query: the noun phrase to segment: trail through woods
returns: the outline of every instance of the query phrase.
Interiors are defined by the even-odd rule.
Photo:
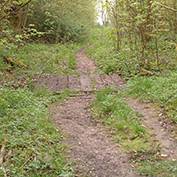
[[[64,142],[71,148],[69,153],[70,157],[75,163],[76,176],[83,177],[91,176],[96,177],[109,177],[107,176],[115,177],[119,176],[124,177],[136,177],[138,176],[128,162],[128,157],[124,153],[120,151],[119,147],[114,143],[112,141],[111,135],[106,131],[104,127],[94,119],[91,115],[89,107],[94,98],[94,95],[92,91],[103,87],[109,85],[117,86],[121,86],[123,82],[119,76],[115,75],[111,76],[103,75],[98,75],[96,69],[94,62],[88,58],[85,54],[83,50],[82,50],[77,53],[77,69],[80,76],[80,80],[79,85],[75,87],[80,89],[80,93],[79,95],[69,99],[65,102],[61,104],[57,104],[52,107],[51,110],[54,119],[59,128],[63,130],[67,137]]]
[[[164,116],[159,109],[154,107],[152,104],[148,103],[142,103],[135,99],[128,99],[127,102],[129,105],[131,107],[137,112],[141,115],[141,119],[146,128],[148,128],[154,137],[154,139],[158,141],[161,151],[161,156],[165,156],[168,159],[172,160],[176,160],[177,158],[177,142],[171,137],[170,126],[167,122],[166,124],[163,119],[164,119]]]
[[[102,126],[93,119],[89,110],[89,106],[94,96],[89,94],[82,94],[84,95],[74,97],[59,105],[55,105],[52,109],[53,117],[56,123],[63,131],[66,135],[65,143],[70,147],[69,154],[71,159],[75,162],[75,166],[76,176],[83,177],[91,176],[96,177],[131,177],[137,177],[137,176],[128,162],[128,157],[122,153],[117,145],[113,143],[109,134]]]
[[[77,66],[78,76],[73,77],[73,76],[64,77],[58,76],[47,76],[39,77],[36,84],[46,86],[52,90],[57,91],[68,88],[78,91],[76,95],[68,99],[64,102],[60,104],[55,104],[51,106],[50,111],[53,118],[56,124],[63,132],[66,136],[64,142],[69,148],[69,158],[74,162],[75,166],[76,176],[81,177],[138,177],[138,176],[129,162],[129,157],[125,153],[121,151],[119,146],[113,142],[110,132],[102,125],[93,118],[91,114],[90,107],[91,102],[94,100],[94,92],[107,86],[111,86],[119,88],[123,88],[125,82],[117,75],[103,75],[98,72],[95,63],[85,55],[84,50],[80,50],[77,54]],[[151,104],[141,103],[139,101],[132,99],[126,99],[129,106],[142,115],[142,124],[147,127],[154,137],[155,140],[159,142],[161,149],[161,154],[165,155],[165,158],[170,159],[177,159],[177,143],[170,137],[170,133],[164,128],[159,120],[159,110],[156,110]]]

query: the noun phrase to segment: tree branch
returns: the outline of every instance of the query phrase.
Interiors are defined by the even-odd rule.
[[[158,3],[157,1],[157,4],[164,8],[165,8],[174,12],[177,12],[177,9],[175,9],[164,4]]]
[[[29,0],[25,3],[20,5],[21,6],[12,13],[15,14],[21,9],[30,3],[32,0]],[[11,12],[8,12],[8,13],[1,17],[0,20],[0,21],[4,19],[9,16]]]

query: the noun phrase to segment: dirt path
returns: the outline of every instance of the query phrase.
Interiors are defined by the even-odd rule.
[[[162,115],[161,116],[161,111],[157,108],[155,108],[152,104],[148,103],[143,103],[135,99],[129,99],[131,98],[127,99],[127,104],[128,102],[129,106],[133,108],[134,110],[142,115],[141,118],[145,126],[150,129],[151,133],[153,134],[155,139],[158,141],[161,148],[161,152],[162,156],[168,159],[173,160],[177,160],[177,142],[172,138],[170,133],[167,129],[162,126],[163,124],[162,120],[160,120]]]
[[[75,76],[65,76],[61,77],[57,76],[39,77],[37,83],[42,86],[46,86],[53,91],[58,91],[67,88],[80,91],[80,95],[70,98],[62,104],[57,104],[52,106],[51,111],[54,120],[60,129],[62,129],[66,136],[65,142],[70,148],[70,153],[69,151],[70,158],[74,160],[77,174],[78,177],[138,177],[129,163],[128,158],[123,152],[121,152],[118,146],[114,144],[108,132],[97,122],[91,117],[90,108],[89,110],[90,104],[94,98],[93,91],[109,86],[119,88],[124,85],[124,81],[117,75],[100,75],[97,70],[94,62],[85,55],[84,50],[80,50],[77,54],[77,69],[79,77]],[[169,132],[161,126],[159,119],[159,112],[149,104],[144,104],[134,99],[128,99],[127,102],[133,109],[141,114],[142,121],[146,127],[150,129],[155,138],[159,143],[161,147],[161,154],[168,159],[176,159],[177,155],[177,145],[171,137]]]
[[[118,88],[122,87],[124,85],[124,81],[119,76],[115,74],[111,75],[99,74],[96,69],[96,67],[93,61],[86,56],[83,49],[78,52],[76,57],[77,61],[77,67],[78,75],[80,76],[65,76],[51,75],[47,75],[37,76],[35,80],[36,80],[35,85],[37,87],[46,87],[52,91],[60,91],[66,88],[68,88],[76,91],[87,92],[91,92],[103,88],[107,86],[110,86]]]
[[[135,99],[128,99],[127,102],[129,105],[131,107],[137,112],[142,115],[141,117],[142,121],[144,124],[150,131],[154,136],[154,139],[158,141],[161,149],[161,154],[164,158],[172,160],[177,160],[177,143],[171,136],[170,132],[162,126],[163,122],[160,118],[160,110],[154,107],[152,104],[142,103]],[[98,89],[106,86],[110,86],[119,87],[119,88],[124,85],[124,83],[119,76],[115,75],[107,76],[109,75],[98,75],[96,72],[96,67],[93,61],[91,60],[85,55],[83,50],[81,50],[77,55],[77,57],[78,69],[82,76],[82,73],[90,73],[94,79],[97,86],[95,87]]]
[[[115,74],[111,75],[99,74],[97,70],[96,66],[93,60],[89,59],[85,54],[83,49],[82,49],[77,53],[76,57],[77,61],[77,69],[80,75],[81,91],[88,91],[97,90],[103,88],[107,86],[117,87],[119,88],[124,85],[124,81],[119,76]]]
[[[120,87],[123,83],[119,76],[113,75],[115,76],[98,75],[94,62],[85,55],[83,49],[77,53],[77,69],[80,76],[80,82],[79,86],[81,95],[71,98],[62,104],[57,104],[52,107],[50,111],[52,113],[54,120],[58,126],[64,133],[66,136],[65,143],[70,147],[69,156],[73,160],[75,164],[76,176],[81,177],[138,177],[129,163],[129,160],[127,156],[119,150],[119,148],[112,140],[108,133],[101,124],[97,122],[91,116],[90,109],[90,104],[94,98],[94,96],[90,91],[110,85]]]
[[[70,148],[70,158],[73,159],[76,165],[76,176],[83,177],[137,177],[132,168],[128,162],[128,158],[119,149],[112,141],[110,137],[102,126],[98,123],[92,118],[89,110],[89,106],[91,102],[94,97],[91,95],[83,94],[85,95],[75,97],[68,100],[64,104],[54,106],[51,111],[53,113],[53,117],[56,123],[65,134],[67,137],[65,142]]]

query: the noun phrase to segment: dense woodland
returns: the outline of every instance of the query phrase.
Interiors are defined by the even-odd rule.
[[[112,39],[114,43],[114,47],[117,52],[119,59],[126,60],[124,59],[129,57],[130,61],[126,61],[127,64],[133,64],[134,69],[147,74],[154,74],[150,71],[159,72],[165,68],[163,67],[175,67],[176,63],[176,58],[175,54],[176,50],[177,16],[176,18],[177,12],[176,11],[177,3],[175,0],[163,1],[154,1],[150,0],[144,1],[138,1],[108,1],[102,2],[102,9],[107,12],[108,15],[103,15],[103,20],[104,24],[108,24],[109,27],[111,23],[110,39]]]
[[[59,93],[53,93],[46,89],[36,89],[33,83],[38,76],[45,75],[77,75],[76,66],[76,52],[83,47],[87,55],[94,60],[100,72],[108,75],[117,74],[127,82],[126,90],[115,92],[110,87],[96,94],[96,99],[92,106],[97,115],[105,120],[104,124],[116,131],[117,142],[132,156],[131,160],[139,174],[157,177],[177,177],[177,160],[158,158],[159,147],[155,147],[145,127],[141,127],[137,114],[123,101],[125,97],[137,98],[143,101],[153,103],[161,109],[166,118],[165,123],[173,127],[171,131],[174,139],[177,138],[176,126],[177,122],[177,0],[171,0],[67,0],[0,0],[0,122],[0,177],[21,177],[25,176],[36,177],[70,177],[74,176],[74,171],[72,166],[65,157],[65,147],[62,143],[63,134],[56,129],[49,117],[48,106],[55,102],[61,102],[72,94],[72,90],[67,89]],[[125,115],[125,120],[117,118]],[[105,118],[109,116],[109,120]]]

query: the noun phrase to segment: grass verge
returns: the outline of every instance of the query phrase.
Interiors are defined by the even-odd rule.
[[[152,137],[149,133],[147,129],[142,125],[138,115],[127,105],[123,98],[121,93],[116,94],[113,90],[108,88],[104,89],[97,93],[96,98],[92,106],[93,114],[107,126],[112,130],[115,139],[127,152],[131,154],[133,163],[140,174],[152,177],[176,177],[177,171],[176,167],[177,163],[176,161],[171,161],[163,160],[158,154],[158,149],[159,151],[158,145],[154,142]]]
[[[127,151],[132,152],[143,152],[149,150],[151,150],[150,142],[150,135],[142,125],[136,112],[133,111],[125,102],[122,97],[120,93],[114,93],[112,89],[111,88],[107,88],[98,92],[96,96],[96,99],[93,104],[93,112],[95,116],[96,117],[100,119],[104,124],[108,126],[113,130],[114,134],[115,140],[124,147]]]
[[[64,152],[65,148],[61,142],[62,138],[62,134],[57,130],[49,118],[48,113],[48,104],[54,101],[64,99],[70,92],[64,92],[57,97],[46,91],[39,90],[41,91],[32,92],[26,89],[20,89],[14,90],[7,88],[0,88],[0,119],[1,123],[0,128],[0,172],[0,176],[25,177],[23,176],[38,177],[49,177],[64,176],[71,177],[73,172],[69,165],[67,163],[65,159]]]
[[[127,94],[130,96],[136,97],[140,99],[145,101],[147,100],[156,103],[163,108],[167,115],[173,122],[177,123],[177,72],[173,71],[167,75],[163,75],[158,77],[138,77],[133,79],[128,82],[128,87]]]
[[[2,60],[0,60],[0,78],[3,83],[0,89],[0,119],[1,123],[0,128],[0,176],[25,177],[23,176],[36,177],[54,177],[58,176],[63,177],[69,177],[73,176],[73,170],[66,160],[65,155],[65,151],[66,147],[62,144],[62,136],[61,132],[57,130],[55,126],[49,118],[48,105],[54,102],[63,100],[71,93],[67,90],[60,93],[52,93],[43,88],[34,88],[30,86],[31,80],[35,75],[48,74],[57,74],[64,75],[75,74],[75,68],[76,64],[75,59],[75,53],[79,47],[75,44],[64,44],[66,45],[58,44],[53,45],[39,44],[29,44],[15,51],[11,50],[4,56],[15,59],[18,62],[22,63],[25,67],[20,67],[6,63]]]
[[[36,75],[47,74],[51,74],[70,75],[75,74],[75,69],[76,65],[75,54],[78,49],[79,48],[77,44],[49,44],[51,45],[43,44],[28,44],[23,47],[18,49],[19,50],[11,50],[4,54],[0,55],[12,59],[18,63],[22,63],[22,64],[27,67],[19,67],[15,65],[12,66],[12,65],[4,63],[3,60],[0,60],[0,78],[1,80],[5,80],[7,82],[8,80],[12,81],[19,78],[31,78],[35,76]]]

